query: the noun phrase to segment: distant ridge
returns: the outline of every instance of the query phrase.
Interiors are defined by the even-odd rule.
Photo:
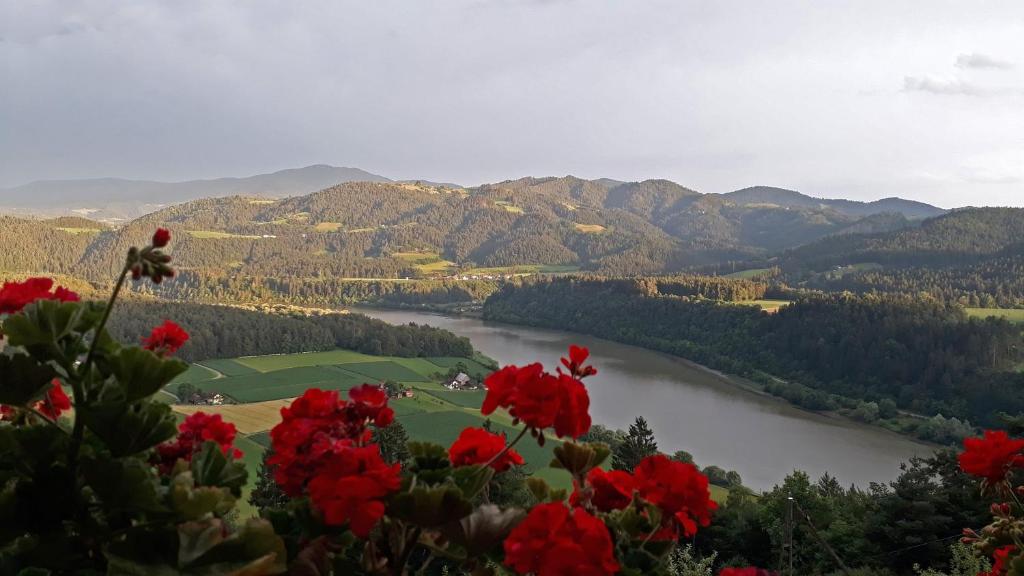
[[[110,178],[59,180],[42,180],[19,186],[0,190],[0,208],[47,215],[68,214],[80,210],[79,214],[88,214],[91,218],[115,220],[134,218],[166,205],[204,198],[221,197],[235,195],[262,196],[277,198],[307,194],[342,183],[356,181],[391,182],[388,178],[356,168],[340,167],[319,164],[310,166],[239,178],[232,177],[174,182],[164,182]]]
[[[944,214],[946,210],[920,202],[892,197],[869,202],[865,202],[842,199],[827,199],[814,197],[792,190],[766,186],[755,186],[723,194],[722,196],[738,204],[748,205],[755,204],[773,205],[782,207],[822,209],[829,208],[849,216],[862,217],[882,213],[898,213],[910,219],[919,219],[928,218]]]

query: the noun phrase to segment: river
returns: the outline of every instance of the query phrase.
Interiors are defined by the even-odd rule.
[[[504,364],[527,364],[538,360],[552,371],[571,343],[589,347],[598,375],[586,380],[590,394],[593,422],[625,430],[637,415],[645,417],[655,433],[660,449],[668,454],[681,449],[690,452],[701,466],[712,464],[739,472],[745,485],[757,490],[769,489],[794,470],[806,470],[814,480],[827,471],[844,483],[866,487],[869,482],[889,482],[899,474],[899,464],[912,456],[930,454],[934,448],[882,429],[801,410],[787,403],[746,390],[724,378],[673,356],[579,334],[415,311],[363,309],[357,311],[397,325],[412,322],[440,327],[469,338],[476,349]]]

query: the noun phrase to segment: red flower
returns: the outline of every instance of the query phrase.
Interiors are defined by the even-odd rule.
[[[589,397],[585,387],[577,377],[566,374],[553,375],[545,372],[539,362],[522,367],[509,365],[485,378],[486,395],[480,412],[488,416],[500,407],[508,409],[510,415],[534,429],[554,428],[557,436],[577,438],[589,430],[591,423],[589,412]]]
[[[578,438],[587,432],[591,426],[591,418],[589,414],[589,396],[586,388],[581,381],[560,373],[559,378],[560,407],[555,417],[554,427],[557,437],[565,437]]]
[[[79,295],[62,287],[58,287],[52,294],[53,279],[37,277],[28,279],[23,282],[5,282],[0,290],[0,314],[13,314],[19,312],[27,305],[38,300],[55,300],[63,302],[79,302]]]
[[[540,576],[573,576],[578,575],[595,576],[615,574],[619,569],[608,530],[602,521],[580,508],[570,511],[560,502],[536,505],[521,523],[515,527],[504,542],[505,564],[521,574],[531,573]]]
[[[570,374],[578,378],[583,378],[597,374],[597,370],[590,366],[583,366],[589,356],[589,349],[575,345],[570,345],[569,352],[569,358],[561,358],[562,365],[569,369]]]
[[[487,463],[505,448],[506,440],[504,436],[490,432],[482,428],[474,428],[470,427],[463,430],[458,438],[449,449],[449,458],[454,467]],[[524,458],[512,448],[498,459],[490,463],[491,467],[500,472],[508,470],[512,465],[524,465]]]
[[[349,390],[349,396],[351,401],[348,405],[353,420],[369,420],[379,427],[385,427],[391,424],[394,418],[394,411],[387,406],[388,395],[383,387],[369,384],[363,384]]]
[[[46,416],[52,419],[56,419],[65,411],[71,409],[71,401],[62,388],[58,379],[53,379],[51,388],[47,393],[44,399],[36,405],[37,410]]]
[[[48,418],[55,420],[65,411],[71,409],[71,401],[62,388],[58,379],[53,379],[50,387],[43,399],[35,403],[34,408]],[[12,407],[5,405],[0,405],[0,420],[12,420],[17,411]]]
[[[724,568],[719,572],[719,576],[776,576],[777,573],[763,569],[754,567],[745,567],[741,568]]]
[[[179,349],[188,341],[189,337],[188,333],[171,320],[165,320],[163,324],[153,329],[148,337],[143,340],[143,348],[154,352],[162,356],[174,354]]]
[[[698,526],[707,526],[710,522],[711,512],[718,507],[710,497],[707,477],[700,473],[694,465],[675,461],[663,455],[655,455],[643,459],[636,468],[634,475],[637,489],[641,497],[662,510],[666,521],[674,519],[682,529],[683,534],[688,537],[696,534]]]
[[[282,421],[270,431],[274,454],[267,462],[274,467],[275,480],[287,494],[294,497],[301,495],[307,483],[331,459],[332,455],[346,448],[360,446],[369,441],[370,432],[367,426],[371,422],[382,428],[393,421],[394,411],[386,405],[387,395],[379,386],[363,385],[349,390],[350,402],[339,400],[338,392],[309,389],[288,407],[281,409]]]
[[[964,438],[964,445],[965,451],[958,456],[961,469],[966,473],[983,478],[991,485],[1003,481],[1011,468],[1019,468],[1024,467],[1024,457],[1020,454],[1024,446],[1024,440],[1011,439],[1005,431],[985,430],[983,438]]]
[[[175,440],[161,445],[157,447],[158,466],[163,474],[171,470],[179,459],[190,461],[195,452],[199,451],[207,441],[215,442],[221,449],[223,453],[234,459],[242,458],[243,453],[232,446],[237,433],[235,425],[228,422],[224,422],[220,414],[209,415],[203,412],[197,412],[188,416],[179,426],[179,434]]]
[[[162,248],[167,246],[171,238],[171,234],[169,230],[162,228],[158,228],[154,234],[152,240],[152,246],[156,248]]]
[[[313,505],[323,514],[325,523],[329,525],[341,525],[347,522],[352,532],[362,538],[366,538],[377,522],[384,515],[385,506],[382,500],[391,493],[397,491],[401,485],[400,464],[389,465],[384,462],[376,445],[364,447],[346,447],[335,453],[328,464],[309,482],[309,492]]]
[[[594,468],[588,474],[587,479],[593,490],[591,501],[596,508],[603,512],[624,509],[632,502],[636,484],[635,479],[628,472],[615,470],[607,472],[599,468]]]

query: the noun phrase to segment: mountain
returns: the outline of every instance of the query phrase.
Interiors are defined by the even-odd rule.
[[[168,205],[203,198],[243,195],[276,198],[306,194],[341,183],[356,181],[387,182],[387,178],[355,168],[336,167],[325,165],[314,165],[303,168],[282,170],[277,172],[240,178],[225,178],[166,183],[162,182],[110,178],[71,180],[45,180],[0,190],[0,207],[9,211],[47,215],[79,214],[98,220],[122,221],[137,217]]]
[[[741,205],[760,205],[792,208],[831,209],[851,217],[863,217],[881,213],[899,213],[909,219],[919,219],[933,217],[945,213],[945,210],[924,203],[897,198],[887,198],[869,202],[864,202],[841,199],[824,199],[809,196],[793,190],[764,186],[755,186],[727,193],[721,196]]]

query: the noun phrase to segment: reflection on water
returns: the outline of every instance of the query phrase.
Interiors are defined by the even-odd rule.
[[[583,335],[411,311],[360,309],[362,313],[394,323],[412,322],[440,327],[471,339],[474,347],[503,364],[524,364],[540,360],[552,370],[571,342],[589,347],[599,375],[587,379],[594,422],[625,429],[638,414],[646,418],[656,434],[661,451],[669,453],[682,449],[691,452],[700,466],[712,464],[738,471],[747,485],[755,489],[769,489],[794,469],[806,470],[815,478],[827,471],[844,483],[865,486],[870,482],[888,482],[899,474],[899,464],[915,454],[927,455],[932,448],[880,429],[803,411],[780,401],[747,391],[675,357]]]

